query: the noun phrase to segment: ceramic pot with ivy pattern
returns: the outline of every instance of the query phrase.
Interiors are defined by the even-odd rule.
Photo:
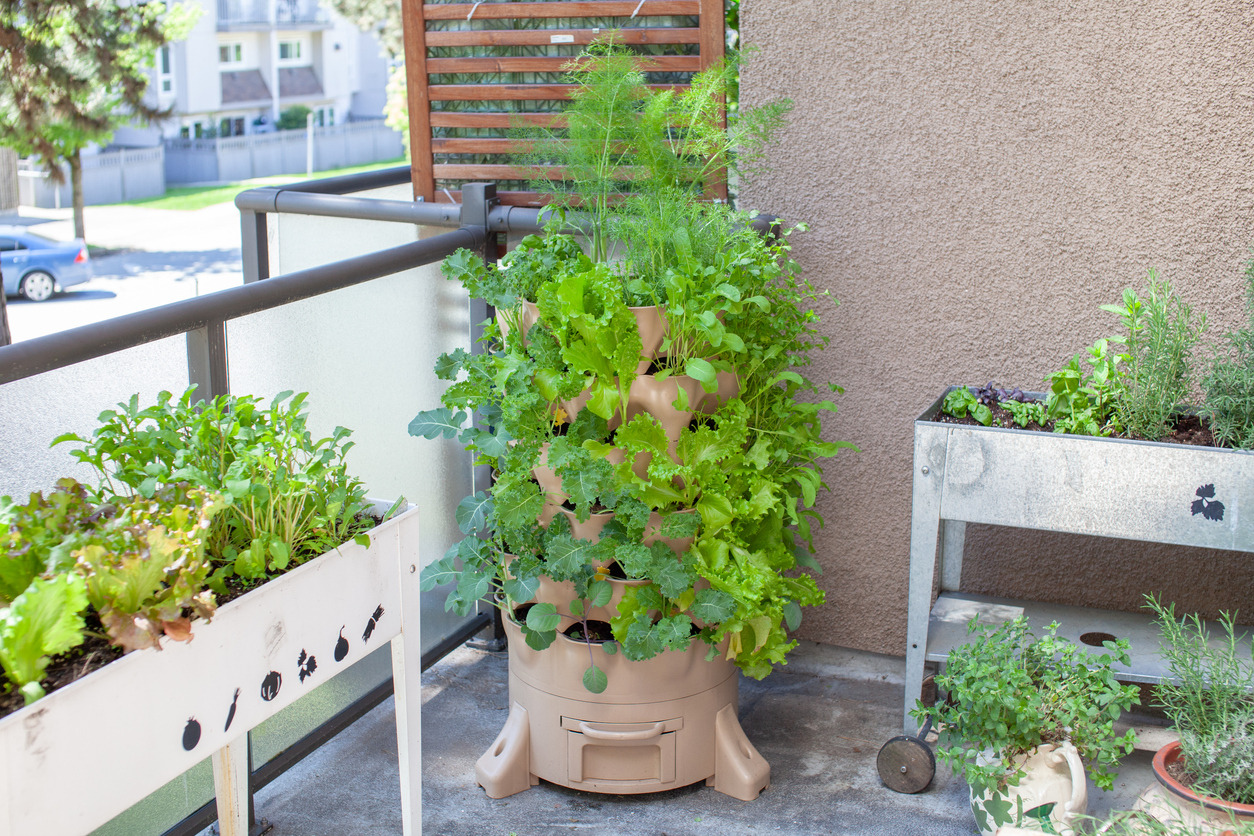
[[[1061,836],[1072,836],[1075,819],[1087,811],[1087,785],[1083,763],[1075,747],[1069,741],[1058,744],[1043,744],[1022,757],[1016,765],[1027,773],[1016,786],[1006,788],[1003,792],[971,789],[971,809],[982,836],[994,836],[1002,826],[1026,827]]]

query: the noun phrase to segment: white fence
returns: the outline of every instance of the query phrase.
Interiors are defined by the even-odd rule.
[[[272,133],[228,138],[167,140],[165,144],[165,178],[168,183],[229,182],[280,174],[300,174],[306,172],[308,148],[306,130],[291,130]],[[319,171],[396,159],[404,154],[401,134],[379,121],[366,121],[313,129],[313,171]]]
[[[127,149],[82,155],[83,192],[85,205],[107,204],[164,195],[166,186],[162,148]],[[60,185],[53,183],[41,165],[32,159],[19,162],[19,200],[22,205],[44,208],[68,207],[73,205],[68,164],[62,166],[64,181]]]

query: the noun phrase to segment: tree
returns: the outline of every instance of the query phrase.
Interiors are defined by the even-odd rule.
[[[73,197],[75,236],[84,238],[81,149],[91,143],[106,143],[117,127],[130,121],[148,122],[169,115],[145,101],[149,68],[159,47],[185,35],[200,11],[191,4],[178,4],[168,12],[163,3],[110,0],[0,0],[0,145],[11,147],[21,154],[37,156],[55,182],[63,182],[61,162],[69,163]]]

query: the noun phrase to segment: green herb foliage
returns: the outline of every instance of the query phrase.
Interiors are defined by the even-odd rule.
[[[81,444],[72,455],[95,469],[102,483],[98,498],[105,502],[134,493],[149,499],[162,487],[182,483],[221,495],[226,507],[213,519],[208,548],[218,566],[211,582],[221,592],[225,578],[234,575],[246,580],[262,579],[340,545],[372,527],[363,485],[347,473],[348,431],[338,426],[329,437],[318,439],[307,429],[304,394],[281,393],[267,405],[252,396],[221,396],[209,402],[194,401],[194,387],[177,398],[163,391],[154,405],[141,407],[137,396],[100,415],[98,426],[90,438],[67,433],[52,442]]]
[[[1096,436],[1108,436],[1118,432],[1119,426],[1115,417],[1115,394],[1117,387],[1117,370],[1121,357],[1110,352],[1108,339],[1101,339],[1082,353],[1075,355],[1065,367],[1045,378],[1049,385],[1043,418],[1053,422],[1054,432]],[[1033,410],[1023,410],[1033,419],[1043,423]]]
[[[1224,613],[1219,617],[1217,637],[1196,613],[1177,618],[1173,604],[1165,606],[1157,596],[1147,596],[1147,605],[1154,613],[1163,638],[1161,648],[1170,676],[1157,687],[1157,700],[1179,732],[1182,755],[1195,792],[1233,802],[1254,805],[1254,657],[1246,661],[1238,648],[1234,615]]]
[[[1068,740],[1076,747],[1097,787],[1108,790],[1113,786],[1112,766],[1133,749],[1134,732],[1116,736],[1113,723],[1137,701],[1137,687],[1116,681],[1113,664],[1129,664],[1127,640],[1104,643],[1105,653],[1090,653],[1056,634],[1058,624],[1051,624],[1039,638],[1030,631],[1026,618],[1022,616],[995,626],[973,620],[969,629],[974,640],[953,650],[936,684],[949,695],[929,708],[920,702],[912,713],[921,720],[929,717],[941,732],[936,755],[966,779],[976,793],[997,792],[1018,784],[1024,774],[1013,761],[1041,744]],[[987,749],[995,758],[989,763],[977,758]]]
[[[1152,268],[1147,276],[1148,290],[1143,301],[1131,287],[1123,292],[1122,305],[1104,305],[1101,309],[1118,314],[1128,333],[1118,341],[1125,343],[1126,352],[1122,356],[1124,363],[1115,388],[1115,409],[1119,422],[1127,432],[1136,437],[1156,440],[1169,433],[1171,419],[1189,395],[1191,384],[1191,362],[1194,349],[1205,328],[1205,315],[1197,315]]]
[[[501,308],[534,298],[538,318],[534,324],[507,313],[504,328],[485,323],[481,352],[455,351],[439,359],[435,372],[450,383],[439,408],[419,413],[409,432],[428,438],[455,438],[497,473],[492,487],[463,500],[456,517],[465,537],[423,573],[423,588],[451,587],[445,606],[464,614],[489,594],[511,615],[527,604],[519,624],[528,646],[541,650],[555,641],[563,618],[579,620],[612,598],[611,563],[629,579],[601,650],[640,660],[701,641],[759,678],[793,648],[802,608],[824,600],[813,578],[812,527],[822,522],[814,506],[823,483],[822,461],[850,444],[822,441],[821,416],[836,408],[805,375],[812,354],[828,344],[817,328],[817,293],[791,256],[791,230],[775,224],[766,237],[749,229],[749,216],[696,200],[724,167],[751,167],[788,107],[783,103],[747,117],[729,134],[723,131],[720,97],[728,82],[727,67],[699,78],[686,96],[654,93],[645,86],[631,56],[611,43],[590,47],[573,79],[580,89],[568,114],[570,131],[537,143],[542,164],[565,164],[571,179],[551,186],[561,206],[587,214],[577,220],[592,237],[592,260],[553,238],[566,226],[562,216],[502,269],[483,267],[466,251],[446,261],[446,275]],[[687,428],[665,430],[656,417],[629,407],[640,368],[651,366],[655,380],[687,376],[671,408],[694,416]],[[645,356],[633,306],[658,305],[666,329],[660,350]],[[534,601],[542,577],[573,585],[570,602]],[[560,494],[546,494],[532,475],[542,461],[560,482]],[[595,514],[612,515],[596,537],[582,536],[576,528]],[[625,262],[613,265],[604,260],[611,239],[622,240]],[[590,645],[589,690],[606,686]]]
[[[1203,412],[1217,443],[1244,449],[1254,449],[1254,257],[1246,263],[1245,276],[1247,283],[1247,308],[1250,319],[1248,327],[1225,334],[1225,343],[1212,363],[1203,382],[1205,397]]]

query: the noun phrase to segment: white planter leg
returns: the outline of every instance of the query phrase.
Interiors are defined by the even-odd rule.
[[[250,770],[247,733],[212,754],[212,764],[219,824],[219,833],[223,836],[249,836],[249,778]]]
[[[391,642],[403,829],[404,836],[420,836],[422,828],[421,789],[421,661],[419,561],[417,524],[403,537],[398,536],[398,555],[401,631]]]

